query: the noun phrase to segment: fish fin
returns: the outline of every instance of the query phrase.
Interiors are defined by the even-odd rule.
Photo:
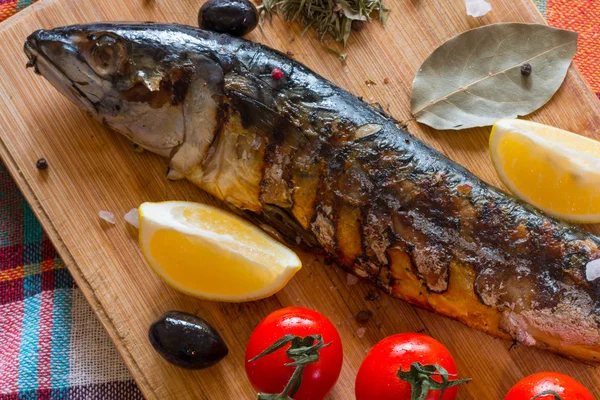
[[[186,176],[182,173],[174,169],[170,168],[169,168],[167,172],[167,179],[173,181],[181,180],[182,179],[186,178]]]
[[[205,157],[205,151],[199,147],[191,143],[183,143],[172,156],[169,165],[169,171],[176,171],[181,175],[191,174],[195,168],[199,166]],[[184,172],[178,172],[180,171],[186,171]]]
[[[191,175],[200,165],[204,159],[213,140],[223,121],[223,99],[222,95],[223,73],[219,65],[207,58],[199,58],[194,64],[196,71],[203,71],[201,76],[196,76],[190,86],[183,106],[184,126],[184,141],[172,155],[169,167],[178,171],[187,176]]]
[[[233,209],[239,214],[263,229],[272,236],[277,236],[272,233],[271,229],[273,229],[289,244],[314,251],[320,250],[320,246],[312,232],[306,230],[283,208],[271,205],[263,205],[263,212],[257,213],[247,210]]]

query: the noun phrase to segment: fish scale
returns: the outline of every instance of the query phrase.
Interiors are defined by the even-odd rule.
[[[67,97],[102,122],[149,149],[170,158],[170,169],[236,208],[251,219],[275,227],[287,240],[327,251],[343,268],[368,280],[391,295],[496,336],[547,349],[589,362],[597,362],[600,355],[600,282],[586,280],[586,264],[600,258],[600,239],[574,226],[556,220],[489,185],[396,125],[394,119],[278,52],[258,44],[181,25],[163,24],[111,24],[101,23],[37,31],[29,37],[24,47],[32,66]],[[274,67],[282,69],[285,77],[276,81],[269,76]],[[86,82],[101,82],[92,94]],[[141,71],[153,81],[139,79]],[[104,64],[99,66],[98,52]]]

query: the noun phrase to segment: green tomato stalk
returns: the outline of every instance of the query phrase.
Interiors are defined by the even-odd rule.
[[[295,367],[294,373],[292,375],[286,386],[281,393],[273,394],[259,393],[257,399],[260,400],[292,400],[299,389],[302,381],[303,372],[306,365],[317,362],[320,358],[318,351],[330,345],[331,342],[325,345],[321,335],[311,335],[303,338],[292,334],[286,334],[272,345],[255,357],[248,361],[251,362],[274,352],[291,343],[291,345],[286,351],[287,356],[295,361],[284,366]]]
[[[439,400],[442,400],[446,389],[471,381],[471,378],[456,380],[449,380],[449,376],[455,376],[449,373],[444,368],[438,365],[423,365],[417,361],[411,364],[409,371],[405,372],[400,368],[397,374],[399,378],[411,384],[411,400],[426,400],[429,391],[441,390]],[[432,379],[435,377],[441,378],[442,382]]]

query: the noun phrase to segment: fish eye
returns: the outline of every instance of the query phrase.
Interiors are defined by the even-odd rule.
[[[92,43],[88,57],[88,63],[93,70],[100,76],[108,76],[123,73],[127,63],[127,52],[125,44],[118,36],[108,33],[104,33],[97,35],[92,35],[90,39]]]

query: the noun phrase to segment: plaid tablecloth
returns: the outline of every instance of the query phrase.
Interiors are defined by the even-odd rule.
[[[46,399],[50,400],[85,399],[135,400],[143,398],[106,334],[78,289],[4,166],[0,162],[0,400]],[[600,0],[533,0],[551,25],[579,32],[579,50],[575,58],[576,64],[600,99]],[[0,22],[31,4],[34,0],[0,0]]]
[[[42,399],[46,400],[143,399],[116,350],[67,270],[4,166],[0,163],[0,400]]]

